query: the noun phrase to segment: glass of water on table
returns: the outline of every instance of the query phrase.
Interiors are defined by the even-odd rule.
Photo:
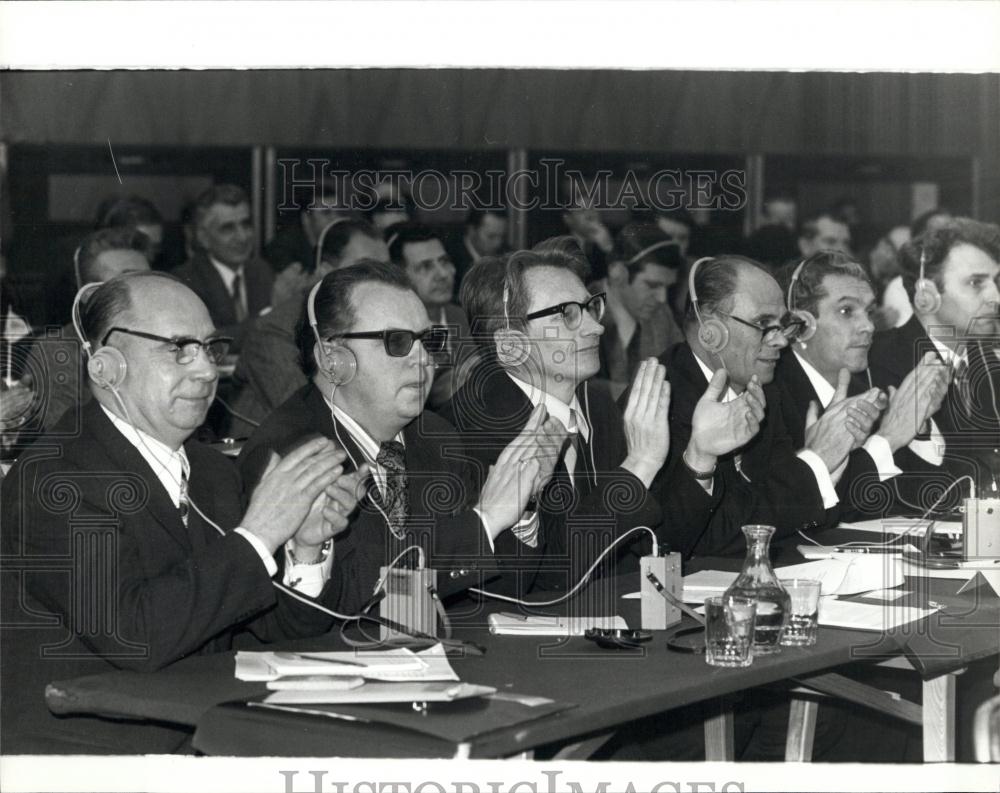
[[[705,623],[706,661],[709,665],[725,667],[745,667],[750,665],[753,659],[752,651],[757,603],[754,599],[737,595],[724,595],[715,597],[710,597],[705,600]]]
[[[793,579],[781,579],[781,583],[789,594],[791,603],[785,630],[781,639],[781,646],[810,646],[816,644],[818,629],[818,607],[821,590],[821,582],[813,579],[791,578]]]

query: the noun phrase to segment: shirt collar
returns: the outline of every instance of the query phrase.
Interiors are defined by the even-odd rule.
[[[792,351],[808,378],[813,388],[822,407],[825,408],[830,404],[836,392],[835,387],[830,384],[814,367],[795,350]]]
[[[175,450],[141,430],[134,427],[101,405],[102,409],[114,426],[139,453],[162,484],[176,506],[179,506],[182,478],[188,478],[190,471],[190,465],[183,446]]]
[[[215,257],[209,256],[210,262],[222,278],[227,289],[227,291],[232,292],[233,283],[237,275],[242,275],[244,270],[243,266],[233,269],[219,261]]]
[[[324,400],[332,410],[334,419],[340,423],[355,442],[370,464],[374,464],[377,458],[381,444],[377,441],[359,424],[341,408],[324,395]],[[405,446],[403,433],[399,432],[394,440]]]
[[[952,349],[940,341],[932,335],[927,334],[932,343],[944,362],[951,366],[955,366],[959,362],[968,363],[968,352],[967,347],[963,345],[959,350]]]
[[[702,361],[692,348],[692,354],[695,360],[705,377],[707,382],[710,382],[715,373]],[[732,388],[727,386],[727,390],[722,402],[727,403],[738,398],[738,396]]]
[[[575,394],[569,404],[521,380],[508,372],[508,376],[526,395],[534,408],[543,403],[549,414],[559,420],[568,431],[572,432],[571,410],[575,412],[577,430],[585,442],[589,442],[590,434],[590,427],[578,400]]]

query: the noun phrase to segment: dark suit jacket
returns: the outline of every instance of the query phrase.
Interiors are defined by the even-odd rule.
[[[640,524],[655,529],[659,538],[673,544],[671,525],[663,525],[663,515],[658,501],[632,473],[620,467],[628,454],[621,414],[605,384],[582,384],[577,395],[591,428],[590,442],[580,441],[572,486],[562,458],[538,502],[540,521],[538,546],[532,550],[507,532],[497,546],[497,555],[506,561],[503,590],[559,588],[567,582],[574,583],[611,539]],[[483,361],[441,413],[460,431],[483,480],[501,452],[522,431],[533,408],[526,395],[497,364]],[[627,567],[633,554],[642,554],[649,544],[647,535],[637,534],[609,556]],[[675,492],[680,500],[689,499],[687,506],[695,511],[710,500],[692,479],[693,488],[680,485]],[[677,514],[668,510],[668,518]]]
[[[174,275],[185,281],[204,302],[218,331],[234,338],[234,352],[240,349],[248,322],[237,323],[232,297],[223,280],[206,253],[198,252],[186,263],[174,271]],[[243,267],[248,320],[256,315],[270,304],[273,281],[273,271],[267,263],[259,259],[251,258]]]
[[[335,538],[333,567],[329,587],[333,588],[332,597],[324,602],[339,613],[353,615],[370,600],[381,566],[385,566],[408,545],[419,544],[425,549],[427,565],[438,571],[438,590],[443,597],[470,586],[480,585],[480,567],[487,566],[491,553],[479,517],[468,505],[474,503],[477,492],[470,484],[459,440],[451,426],[432,413],[426,412],[403,430],[411,518],[402,541],[393,536],[369,495],[362,500],[347,530]],[[298,390],[255,431],[236,462],[250,493],[265,467],[273,451],[282,456],[310,438],[324,435],[344,447],[359,465],[366,459],[347,431],[335,421],[321,393],[312,383]],[[355,470],[350,458],[344,465],[347,472]],[[404,565],[414,560],[402,559]]]
[[[767,524],[777,527],[776,537],[791,535],[801,529],[815,529],[825,521],[825,512],[818,486],[811,468],[796,456],[797,448],[785,423],[781,392],[773,382],[764,387],[767,411],[758,434],[740,450],[718,459],[714,490],[722,487],[724,495],[719,506],[704,525],[686,524],[679,527],[679,538],[673,543],[687,554],[715,555],[739,552],[746,545],[740,528],[746,524]],[[670,427],[671,438],[670,461],[676,466],[690,439],[694,409],[709,384],[686,342],[676,345],[659,358],[666,367],[671,386]]]
[[[71,440],[41,439],[17,462],[2,484],[3,546],[3,747],[5,752],[132,752],[173,751],[185,735],[179,730],[122,724],[89,717],[58,719],[48,713],[42,694],[48,682],[119,669],[159,670],[186,656],[230,649],[234,633],[247,628],[262,640],[322,633],[332,620],[277,593],[258,554],[246,539],[231,532],[222,537],[192,509],[187,528],[159,480],[136,448],[119,434],[95,400],[83,409],[81,433]],[[191,468],[189,491],[192,501],[228,533],[243,516],[242,487],[232,462],[191,440],[185,446]]]
[[[908,473],[912,466],[918,473],[910,478],[907,489],[909,502],[928,508],[940,493],[940,484],[951,482],[955,477],[969,475],[981,482],[990,477],[990,469],[996,467],[997,461],[993,451],[997,446],[1000,431],[994,394],[1000,394],[1000,361],[993,350],[999,343],[995,337],[972,341],[969,357],[975,409],[971,415],[967,414],[955,383],[951,386],[941,407],[933,417],[946,443],[943,466],[936,470],[907,449],[906,465],[898,463]],[[937,350],[916,316],[900,327],[875,334],[869,357],[870,371],[874,385],[884,389],[891,385],[897,387],[928,350]],[[955,504],[958,496],[968,492],[966,487],[957,488],[956,498],[946,503]]]

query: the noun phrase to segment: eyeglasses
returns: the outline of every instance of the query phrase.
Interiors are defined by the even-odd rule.
[[[390,329],[379,331],[359,332],[339,334],[334,338],[355,339],[382,339],[387,356],[392,357],[406,357],[410,352],[415,341],[420,341],[427,352],[433,355],[444,351],[448,340],[448,328],[444,326],[432,326],[421,332],[399,329]]]
[[[777,340],[780,335],[789,341],[795,341],[805,328],[805,322],[790,312],[781,317],[779,324],[762,327],[759,325],[730,314],[720,311],[719,313],[741,324],[761,332],[763,342],[771,343]]]
[[[170,338],[116,326],[108,330],[101,341],[101,346],[106,345],[108,339],[114,332],[118,332],[170,345],[174,348],[177,364],[186,365],[193,362],[203,347],[207,357],[213,364],[218,365],[223,361],[234,339],[223,336],[212,337],[203,341],[192,337],[180,336]]]
[[[583,312],[586,311],[596,322],[600,322],[604,315],[606,307],[606,293],[600,293],[593,296],[584,302],[568,301],[530,313],[525,316],[525,321],[561,313],[565,325],[569,329],[577,329],[582,322]]]

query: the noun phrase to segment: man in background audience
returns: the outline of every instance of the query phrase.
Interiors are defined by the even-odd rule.
[[[389,252],[391,261],[403,269],[424,305],[433,323],[449,327],[448,346],[442,354],[435,356],[436,368],[432,389],[427,402],[428,409],[436,410],[445,404],[462,384],[475,357],[468,322],[464,311],[452,302],[456,269],[438,234],[425,226],[409,223],[398,224],[390,229]]]
[[[78,337],[70,320],[55,333],[46,331],[34,341],[29,350],[25,369],[30,375],[35,391],[32,420],[22,433],[22,440],[43,432],[50,432],[68,409],[78,410],[90,400],[90,391],[86,386],[84,364]],[[150,270],[148,235],[136,228],[126,225],[96,230],[85,238],[76,252],[74,276],[81,286],[110,280],[121,273]]]
[[[302,278],[297,280],[297,291],[271,310],[253,320],[246,334],[244,347],[234,372],[233,379],[236,395],[233,406],[234,414],[229,433],[232,437],[245,437],[251,429],[308,381],[297,363],[298,354],[295,338],[295,329],[304,309],[305,298],[312,286],[330,272],[362,260],[388,261],[388,251],[378,232],[364,221],[348,218],[338,218],[327,224],[325,235],[321,229],[323,247],[320,253],[314,252],[302,267]]]
[[[134,196],[109,198],[102,202],[98,210],[97,228],[130,227],[142,232],[149,240],[148,257],[151,266],[155,268],[158,264],[163,243],[164,227],[163,218],[153,203],[141,197]]]
[[[668,292],[682,277],[685,265],[679,246],[656,226],[632,224],[623,228],[618,237],[617,252],[610,263],[607,279],[595,282],[590,286],[592,293],[605,292],[607,296],[607,310],[602,321],[605,331],[601,338],[601,367],[598,377],[610,381],[613,395],[616,399],[633,379],[641,361],[656,356],[684,338],[668,304]]]
[[[851,243],[850,228],[830,212],[823,212],[804,221],[799,229],[798,245],[800,257],[806,258],[822,250],[827,250],[850,253]]]
[[[578,195],[574,195],[573,199],[566,204],[562,212],[562,220],[570,235],[575,238],[588,264],[588,279],[599,280],[607,276],[607,261],[614,248],[613,236],[602,219],[598,209]]]
[[[796,203],[793,197],[784,193],[776,192],[764,198],[763,210],[759,227],[748,237],[744,246],[747,256],[768,266],[773,272],[798,255],[798,248],[796,230]]]
[[[473,209],[468,210],[464,225],[464,232],[460,240],[455,240],[447,249],[456,269],[455,288],[456,297],[464,275],[481,257],[498,255],[505,249],[508,224],[505,211],[497,209]]]
[[[187,283],[204,302],[219,330],[234,339],[232,351],[239,351],[249,321],[272,303],[273,274],[268,264],[254,256],[254,230],[249,200],[242,189],[234,185],[219,185],[206,190],[196,199],[194,221],[198,250],[189,261],[175,271],[176,275]]]

